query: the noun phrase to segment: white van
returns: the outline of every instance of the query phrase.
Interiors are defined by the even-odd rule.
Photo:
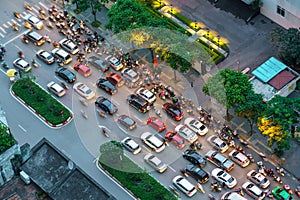
[[[71,55],[62,49],[56,48],[51,51],[51,52],[54,57],[61,60],[64,65],[65,65],[71,62],[72,60],[72,59]]]
[[[221,200],[247,200],[247,199],[236,192],[234,191],[230,192],[226,192],[221,198]]]

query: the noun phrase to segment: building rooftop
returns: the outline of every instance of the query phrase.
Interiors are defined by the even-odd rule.
[[[112,195],[105,190],[79,168],[54,146],[50,142],[44,138],[31,150],[32,156],[22,165],[21,169],[26,172],[34,183],[36,184],[53,199],[73,199],[71,200],[80,199],[89,199],[87,200],[99,199],[104,200],[109,199],[115,199]]]
[[[288,83],[293,80],[296,76],[294,74],[287,70],[283,70],[285,71],[282,71],[278,74],[272,79],[269,82],[269,84],[275,88],[275,89],[280,90],[282,88]]]

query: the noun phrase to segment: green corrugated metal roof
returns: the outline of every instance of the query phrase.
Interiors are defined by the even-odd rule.
[[[252,74],[256,76],[258,78],[265,83],[266,83],[287,67],[287,66],[275,58],[273,57],[272,57],[269,59],[253,71]]]

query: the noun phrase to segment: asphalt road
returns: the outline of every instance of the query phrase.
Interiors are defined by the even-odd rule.
[[[155,172],[147,165],[146,166],[143,160],[144,155],[150,151],[147,147],[143,145],[140,139],[140,134],[147,131],[155,133],[152,128],[145,124],[146,119],[150,116],[155,114],[153,110],[146,114],[141,114],[129,106],[125,100],[129,93],[133,93],[135,89],[129,89],[125,86],[119,89],[118,93],[111,97],[96,87],[95,83],[98,78],[105,75],[92,67],[93,73],[89,78],[85,78],[77,73],[78,81],[83,82],[96,92],[96,96],[103,95],[107,97],[118,106],[119,110],[117,114],[113,116],[109,116],[105,119],[98,116],[95,110],[94,99],[89,101],[89,105],[85,107],[78,100],[79,96],[70,88],[65,96],[58,99],[71,109],[75,114],[73,122],[60,129],[49,129],[25,108],[16,101],[9,93],[10,84],[8,79],[2,72],[0,76],[2,81],[0,88],[1,94],[0,103],[6,112],[6,116],[12,132],[20,144],[29,143],[32,147],[41,139],[45,137],[60,149],[88,174],[118,199],[132,199],[127,193],[114,183],[95,167],[95,159],[99,154],[99,146],[103,143],[109,140],[120,140],[127,136],[134,138],[143,148],[142,154],[134,156],[127,153],[134,161],[146,169],[165,186],[171,185],[171,179],[180,173],[180,169],[186,166],[189,163],[183,159],[181,155],[184,150],[179,150],[170,144],[163,152],[156,155],[169,165],[169,169],[162,175]],[[41,48],[51,51],[53,48],[52,44],[45,43],[42,47],[37,47],[32,44],[24,44],[19,37],[26,29],[20,25],[20,31],[16,32],[10,27],[6,29],[6,35],[2,30],[1,42],[6,44],[7,53],[5,57],[8,65],[12,67],[13,60],[17,58],[17,51],[22,50],[25,54],[27,62],[36,57],[33,55]],[[42,86],[46,88],[46,84],[52,80],[61,81],[53,74],[57,64],[49,66],[36,59],[39,64],[39,68],[33,68],[31,72],[37,82]],[[136,120],[138,124],[138,128],[131,132],[125,131],[116,121],[119,114],[127,114]],[[12,0],[8,4],[5,12],[0,12],[1,24],[6,23],[14,18],[12,13],[16,10],[23,14],[24,9],[21,4],[17,9],[15,6],[16,0]],[[253,164],[245,169],[236,166],[234,170],[230,173],[238,179],[238,185],[241,186],[246,180],[245,176],[248,171],[257,167]],[[45,28],[39,32],[43,35],[48,34],[52,40],[58,41],[64,37],[55,31]],[[214,134],[211,129],[206,136],[199,139],[204,145],[203,149],[198,152],[204,156],[206,152],[210,150],[211,146],[206,143],[206,139],[209,135]],[[167,130],[172,130],[181,122],[175,122],[170,119],[163,113],[162,120],[166,122],[167,126]],[[110,138],[106,138],[100,133],[99,125],[107,127],[110,131]],[[32,13],[36,15],[38,6],[46,7],[50,7],[48,2],[44,1],[35,5]],[[210,162],[203,169],[210,173],[214,167]],[[85,110],[90,119],[84,119],[80,114],[81,109]],[[204,196],[199,193],[190,199],[202,199]],[[259,159],[252,149],[247,149],[246,151],[255,155],[255,160]],[[206,183],[203,187],[208,194],[210,184]],[[218,199],[225,192],[224,189],[220,194],[214,194]],[[155,106],[159,107],[163,103],[158,100]],[[72,70],[75,60],[68,67]],[[187,178],[193,183],[197,183],[189,177]],[[164,132],[156,135],[163,137]],[[188,198],[182,195],[183,200]],[[277,184],[272,183],[272,187]],[[107,57],[103,54],[102,58]],[[0,71],[4,72],[3,67]],[[29,2],[33,5],[33,1]],[[189,117],[187,113],[185,117]]]

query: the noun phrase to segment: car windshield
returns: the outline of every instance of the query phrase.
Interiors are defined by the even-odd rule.
[[[124,122],[129,125],[132,125],[134,122],[131,118],[127,117],[123,119]]]

